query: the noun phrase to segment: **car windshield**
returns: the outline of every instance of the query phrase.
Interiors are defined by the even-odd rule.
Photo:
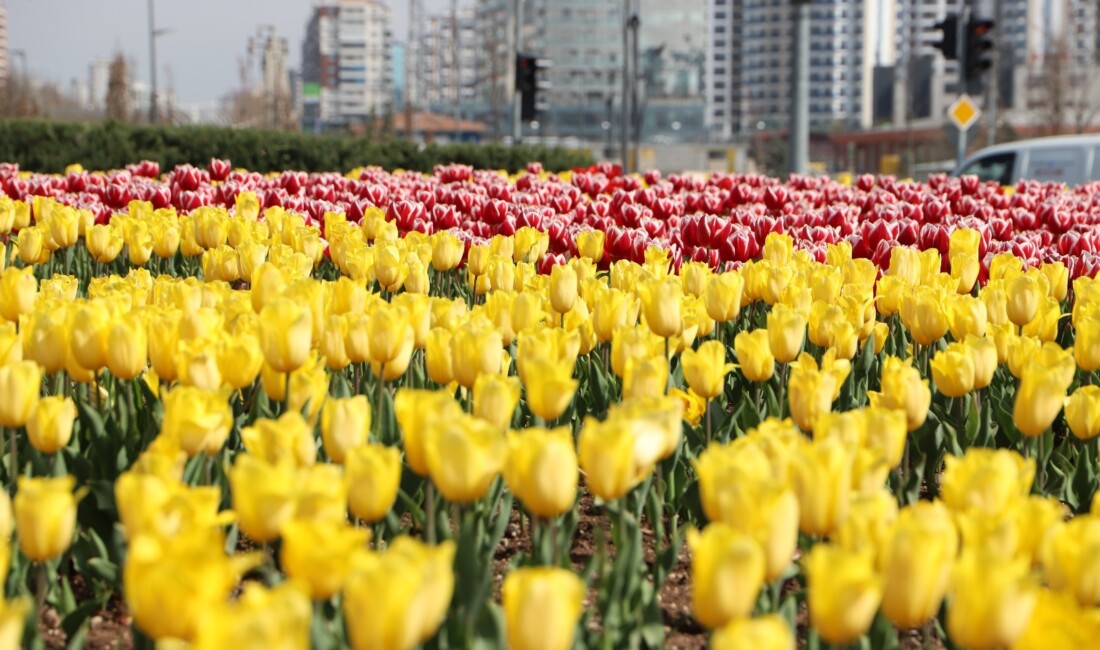
[[[999,153],[985,156],[975,160],[962,169],[959,175],[976,175],[983,181],[995,181],[1002,185],[1012,185],[1012,176],[1015,160],[1015,153]]]

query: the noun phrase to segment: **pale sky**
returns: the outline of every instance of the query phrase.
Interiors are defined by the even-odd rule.
[[[157,39],[158,87],[164,90],[170,85],[166,67],[170,69],[179,103],[197,103],[217,100],[239,85],[238,60],[245,57],[248,41],[261,25],[274,25],[277,35],[287,38],[290,68],[299,66],[301,45],[313,0],[155,0],[156,28],[171,30]],[[148,0],[7,0],[9,49],[24,51],[30,75],[59,83],[66,90],[73,79],[87,80],[89,63],[97,59],[109,60],[116,51],[121,51],[135,64],[134,77],[149,81]],[[408,8],[406,0],[387,0],[393,9],[394,40],[405,40]],[[423,0],[428,11],[449,9],[450,0]],[[12,67],[22,65],[13,58]]]

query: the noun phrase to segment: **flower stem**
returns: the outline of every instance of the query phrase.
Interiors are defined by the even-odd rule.
[[[427,482],[425,490],[425,513],[426,517],[425,530],[426,537],[428,544],[433,545],[436,543],[436,511],[435,513],[436,501],[435,488],[430,479]]]

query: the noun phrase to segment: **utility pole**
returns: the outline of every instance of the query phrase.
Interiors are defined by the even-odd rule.
[[[998,124],[998,112],[1000,99],[999,80],[1001,65],[1002,47],[995,47],[992,51],[992,67],[986,92],[986,109],[988,114],[987,139],[987,146],[996,145]],[[1002,3],[993,1],[993,19],[996,24],[1002,24]]]
[[[620,155],[623,173],[630,173],[630,161],[628,153],[628,140],[629,122],[628,99],[631,95],[631,74],[629,56],[629,35],[631,14],[631,0],[623,0],[622,27],[623,44],[622,59],[623,64],[622,79],[622,98],[620,102]]]
[[[158,123],[157,99],[156,54],[156,50],[155,41],[158,34],[155,27],[154,6],[154,0],[148,0],[149,41],[150,53],[150,68],[151,90],[149,116],[150,123],[154,125]]]
[[[794,19],[792,46],[792,72],[790,116],[790,149],[789,172],[803,175],[808,170],[809,157],[809,87],[810,0],[792,0]]]
[[[513,105],[512,136],[513,144],[520,144],[522,140],[522,97],[515,76],[515,62],[513,68]],[[517,62],[521,49],[520,41],[521,37],[522,13],[522,0],[514,0],[513,9],[513,61]]]
[[[958,75],[958,93],[961,97],[967,93],[967,37],[971,8],[964,2],[961,8],[957,28],[957,53],[959,74]],[[957,165],[961,166],[966,157],[968,129],[957,129],[956,156]]]
[[[460,121],[461,117],[461,102],[459,76],[461,68],[459,61],[459,38],[458,17],[457,0],[451,0],[452,60],[452,82],[453,100],[454,137],[455,143],[461,139]]]
[[[639,90],[641,79],[638,60],[640,17],[636,11],[630,18],[631,42],[631,68],[633,74],[631,80],[631,122],[633,130],[633,139],[630,160],[631,171],[637,172],[639,165],[640,135],[641,127],[641,113],[639,107]]]

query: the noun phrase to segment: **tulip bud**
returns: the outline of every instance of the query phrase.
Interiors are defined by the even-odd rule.
[[[800,506],[800,529],[807,535],[830,535],[846,517],[851,497],[853,455],[840,440],[814,441],[802,446],[796,450],[791,461],[793,484]]]
[[[792,650],[796,647],[794,636],[789,625],[781,615],[772,614],[753,618],[735,619],[712,635],[710,646],[711,650],[742,650],[748,648],[756,650]]]
[[[476,379],[473,390],[473,415],[503,430],[507,429],[511,422],[523,388],[518,378],[492,374],[481,374]]]
[[[452,340],[452,366],[456,381],[465,388],[472,389],[478,375],[484,373],[500,373],[503,356],[503,346],[501,334],[486,322],[472,321],[455,331]]]
[[[75,531],[77,502],[83,495],[83,490],[74,495],[75,478],[68,475],[56,478],[41,478],[19,477],[18,487],[13,504],[20,548],[31,561],[44,562],[54,558],[69,549]]]
[[[140,315],[131,314],[117,319],[109,327],[107,335],[107,367],[114,376],[123,380],[131,380],[143,372],[148,362],[148,343],[145,322]]]
[[[569,570],[553,567],[532,567],[512,570],[504,579],[502,591],[502,601],[508,645],[513,650],[567,650],[573,646],[576,627],[582,611],[586,587],[584,582]]]
[[[579,477],[577,457],[570,427],[561,427],[550,430],[536,427],[508,433],[508,458],[504,466],[504,480],[509,489],[516,494],[525,507],[533,516],[548,519],[563,514],[571,509],[576,499],[577,483]]]
[[[721,342],[712,340],[704,343],[696,350],[685,350],[681,357],[684,376],[690,388],[703,397],[709,399],[713,399],[722,393],[725,377],[735,366],[725,363],[726,348]]]
[[[879,606],[882,596],[882,581],[875,573],[871,554],[849,551],[833,544],[817,543],[803,559],[803,566],[807,576],[810,623],[824,640],[832,644],[843,645],[853,642],[866,633]]]
[[[1079,440],[1088,440],[1100,434],[1100,387],[1089,385],[1080,387],[1071,394],[1065,405],[1065,418],[1072,432]]]
[[[948,330],[948,321],[945,313],[944,298],[941,292],[932,287],[922,285],[917,287],[902,297],[900,304],[900,312],[903,323],[913,337],[915,343],[921,345],[931,345],[944,336]]]
[[[634,456],[636,437],[628,422],[610,419],[604,423],[591,418],[586,418],[578,440],[578,457],[580,468],[585,472],[585,485],[594,495],[606,501],[615,501],[630,491],[652,468],[636,466]]]
[[[227,401],[227,395],[221,391],[205,390],[189,386],[179,386],[163,396],[164,408],[164,422],[161,434],[176,440],[189,457],[201,454],[212,455],[218,453],[224,444],[233,425],[233,413]]]
[[[931,371],[933,380],[938,390],[943,394],[949,397],[962,397],[969,393],[974,387],[975,381],[975,371],[973,355],[964,343],[952,342],[944,349],[936,353],[931,360]]]
[[[1009,319],[1018,326],[1023,326],[1032,320],[1038,311],[1042,294],[1039,282],[1034,275],[1025,274],[1010,280],[1006,286],[1006,291],[1008,300],[1007,311]]]
[[[14,267],[7,267],[0,274],[0,316],[9,321],[15,322],[19,320],[20,315],[28,313],[34,309],[38,292],[38,283],[30,266],[22,269]]]
[[[52,454],[67,446],[72,436],[73,424],[77,416],[77,410],[71,398],[59,396],[49,396],[39,400],[31,412],[25,424],[29,440],[34,448],[45,454]]]
[[[799,354],[802,348],[806,331],[806,320],[800,313],[782,304],[776,304],[767,316],[767,329],[769,346],[775,359],[781,363],[788,363],[794,360]]]
[[[650,281],[638,287],[638,293],[641,299],[645,322],[653,333],[662,338],[669,338],[679,335],[683,328],[682,305],[682,291],[679,283],[674,277],[663,280]]]
[[[305,363],[310,350],[312,333],[312,313],[310,308],[288,297],[280,297],[267,304],[260,312],[260,340],[266,362],[277,372],[286,373],[295,371]]]
[[[400,486],[401,474],[401,455],[398,448],[369,443],[348,450],[345,460],[345,469],[348,486],[348,507],[353,516],[363,522],[372,523],[383,519],[393,506]]]
[[[542,358],[534,358],[526,363],[528,380],[525,386],[528,406],[533,414],[547,422],[554,420],[562,415],[572,402],[574,394],[579,384],[578,380],[572,378],[572,364],[568,360],[564,363]]]
[[[301,580],[309,585],[311,597],[315,600],[327,600],[341,591],[351,571],[356,554],[366,552],[366,543],[370,536],[370,530],[351,526],[344,522],[291,520],[285,523],[282,529],[282,544],[280,552],[281,566],[290,579]]]
[[[409,536],[396,538],[385,553],[369,555],[348,580],[343,594],[343,608],[351,648],[412,648],[425,642],[433,636],[443,620],[453,595],[454,585],[453,567],[455,550],[455,543],[449,540],[436,547],[427,547]]]
[[[703,294],[704,303],[708,315],[715,321],[719,323],[729,322],[737,318],[740,308],[744,282],[741,274],[736,271],[731,271],[712,275],[707,279]]]
[[[330,398],[324,401],[321,420],[323,445],[326,453],[333,462],[342,464],[349,451],[366,443],[369,436],[371,423],[371,412],[370,405],[365,395],[358,395],[342,399]]]
[[[38,365],[32,361],[20,361],[15,363],[0,366],[0,393],[3,397],[0,401],[0,426],[13,428],[25,426],[40,399],[41,371]]]
[[[1013,410],[1013,418],[1018,429],[1026,436],[1034,437],[1042,435],[1051,425],[1063,406],[1068,387],[1072,380],[1072,374],[1069,380],[1065,380],[1057,370],[1040,367],[1036,367],[1024,372],[1016,392]]]
[[[467,254],[467,267],[470,273],[475,276],[479,276],[483,275],[487,272],[491,249],[485,244],[474,244],[469,247]]]
[[[251,539],[259,543],[266,543],[278,538],[282,525],[294,514],[295,500],[298,490],[294,477],[294,466],[288,462],[270,463],[252,454],[238,454],[235,463],[228,473],[233,509],[238,517],[241,531]]]
[[[507,444],[503,431],[486,422],[470,416],[464,415],[454,419],[437,421],[424,437],[424,450],[431,479],[442,495],[449,501],[457,503],[470,503],[484,496],[502,468],[505,460]]]
[[[903,510],[892,537],[883,550],[882,571],[884,579],[883,612],[899,629],[912,629],[920,626],[938,612],[949,584],[952,566],[959,546],[957,531],[948,510],[939,502],[925,502]]]
[[[687,534],[687,542],[692,554],[692,610],[694,618],[706,627],[713,629],[722,627],[736,619],[749,616],[754,608],[765,575],[765,557],[759,546],[751,537],[722,523],[711,523],[701,533],[691,528]]]
[[[953,586],[947,616],[947,632],[954,643],[972,650],[992,650],[1011,646],[1024,633],[1035,606],[1037,588],[1025,557],[1007,561],[1002,557],[978,550],[964,550],[956,564]]]
[[[746,379],[755,382],[762,382],[770,380],[774,373],[775,359],[771,352],[768,332],[765,328],[738,333],[734,340],[734,350],[742,372]]]
[[[605,243],[605,233],[601,230],[587,230],[577,233],[576,238],[576,243],[578,251],[584,258],[592,260],[598,264],[603,259]]]

